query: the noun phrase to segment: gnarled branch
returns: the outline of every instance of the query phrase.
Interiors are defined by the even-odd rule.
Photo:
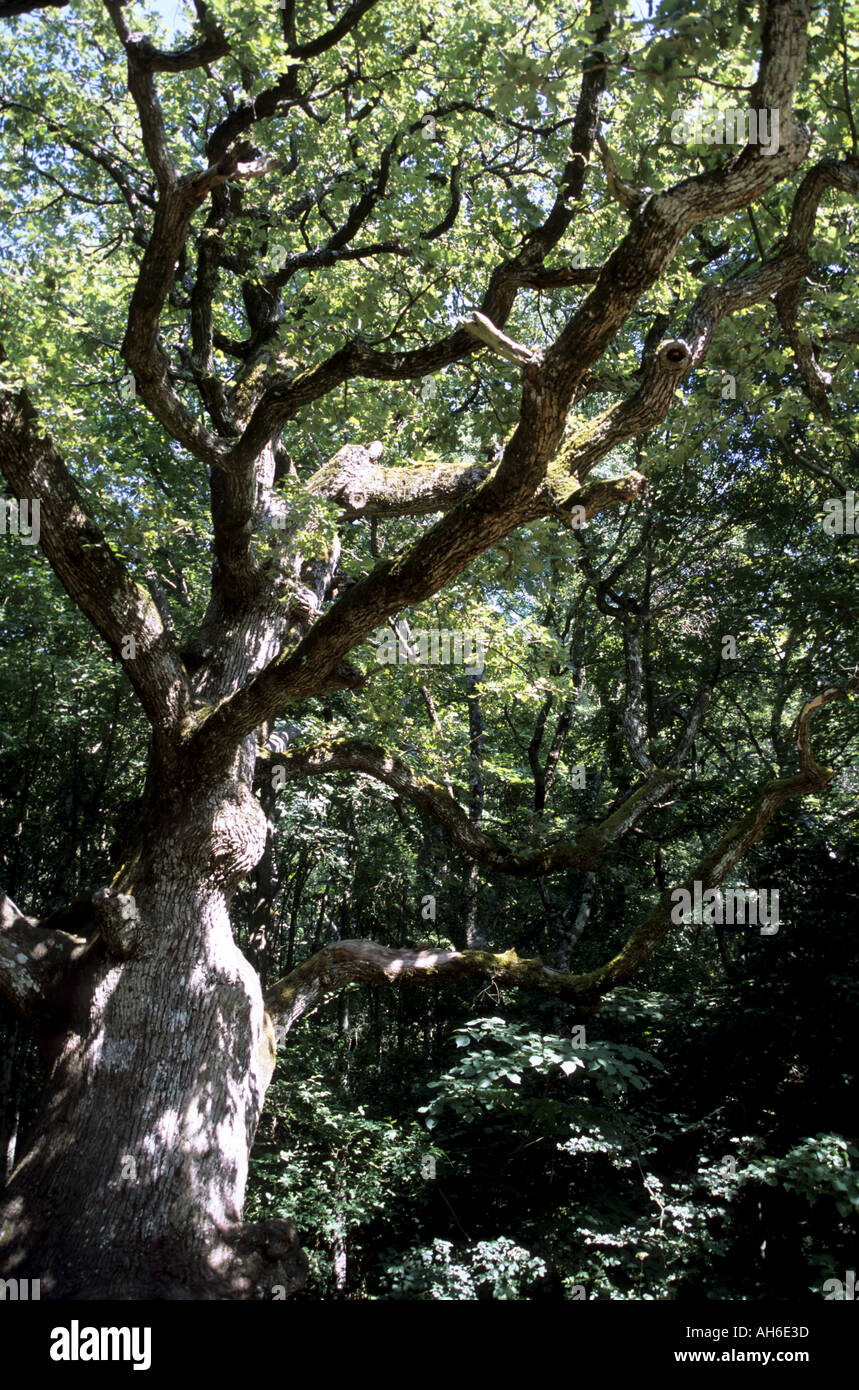
[[[594,1011],[605,994],[631,977],[651,958],[671,929],[675,890],[668,890],[645,920],[632,932],[620,952],[598,969],[581,975],[555,970],[536,959],[520,960],[515,952],[455,951],[441,949],[395,950],[371,941],[351,940],[331,943],[267,991],[264,999],[279,1041],[306,1014],[353,983],[380,985],[463,983],[481,979],[534,990],[575,1005],[582,1011]],[[697,864],[683,885],[690,892],[697,881],[703,891],[718,886],[763,834],[778,809],[786,800],[824,790],[837,774],[816,762],[809,745],[809,725],[814,713],[828,703],[859,691],[859,677],[840,687],[830,687],[804,704],[797,721],[797,742],[802,770],[797,776],[768,783],[747,815],[730,827],[713,851]]]
[[[271,777],[276,768],[281,784],[337,770],[361,771],[382,782],[442,825],[458,848],[467,856],[498,871],[521,877],[537,877],[571,868],[588,869],[598,866],[610,845],[622,836],[685,775],[678,769],[652,769],[642,783],[629,794],[619,808],[598,825],[583,829],[575,840],[557,842],[531,850],[513,850],[493,834],[475,823],[445,788],[415,774],[399,757],[365,739],[352,739],[320,744],[278,755],[261,750],[257,766],[257,778]]]
[[[176,728],[188,709],[189,693],[186,677],[172,634],[166,630],[158,608],[148,591],[130,576],[89,514],[68,468],[49,438],[38,436],[36,413],[25,392],[0,391],[0,454],[3,472],[18,496],[40,504],[40,545],[67,592],[105,640],[124,668],[155,731],[162,740]]]

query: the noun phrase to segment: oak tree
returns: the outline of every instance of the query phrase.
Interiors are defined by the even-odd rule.
[[[831,237],[859,194],[859,160],[846,75],[851,49],[840,8],[779,0],[761,8],[715,3],[705,21],[683,2],[626,12],[605,4],[437,4],[423,17],[401,1],[192,0],[187,31],[160,38],[156,15],[121,0],[0,0],[3,145],[0,467],[12,497],[38,506],[39,546],[62,586],[126,675],[149,726],[147,770],[109,881],[51,913],[30,914],[0,895],[0,990],[41,1046],[48,1070],[43,1109],[0,1203],[0,1274],[41,1279],[43,1298],[265,1298],[301,1287],[306,1266],[291,1222],[242,1223],[248,1157],[279,1047],[298,1020],[349,985],[491,980],[540,992],[587,1014],[654,955],[673,927],[672,889],[721,885],[787,802],[824,792],[836,775],[811,749],[812,720],[859,686],[829,677],[786,712],[786,685],[773,724],[787,751],[781,775],[745,793],[683,882],[669,885],[598,969],[574,970],[578,922],[554,963],[488,948],[470,928],[459,949],[396,949],[374,940],[334,940],[264,991],[231,928],[230,901],[266,855],[271,795],[332,771],[367,775],[438,823],[471,863],[539,882],[573,868],[588,877],[685,782],[721,671],[719,643],[685,703],[654,714],[645,639],[650,607],[623,577],[646,543],[651,517],[623,564],[589,550],[583,539],[595,517],[610,538],[624,518],[643,519],[656,478],[683,459],[649,447],[682,399],[689,424],[713,350],[774,350],[809,418],[828,423],[842,379],[824,364],[859,340],[844,315],[851,288],[835,247],[816,252],[821,216]],[[599,816],[565,833],[506,838],[485,823],[479,758],[469,793],[412,765],[408,749],[376,741],[369,718],[380,679],[371,639],[456,584],[478,560],[525,533],[544,567],[578,564],[591,607],[615,625],[624,655],[619,731],[628,777]],[[540,813],[558,776],[572,713],[546,700],[527,750]],[[322,740],[278,738],[275,723],[315,698],[349,700],[354,732]],[[704,94],[710,107],[761,118],[727,143],[724,116],[683,143],[671,135]],[[817,277],[825,281],[819,322],[806,326]],[[473,688],[468,709],[473,750],[483,735]]]

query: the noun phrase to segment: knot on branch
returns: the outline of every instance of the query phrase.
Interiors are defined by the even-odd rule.
[[[95,892],[92,901],[94,922],[110,955],[121,960],[129,959],[138,953],[143,937],[142,925],[134,897],[128,894],[116,892],[105,886]]]
[[[372,474],[383,450],[382,441],[374,441],[367,446],[348,444],[342,447],[314,476],[308,484],[309,490],[317,495],[341,504],[351,511],[360,511],[366,504]]]
[[[656,349],[653,359],[653,367],[663,374],[680,375],[691,365],[692,359],[691,348],[681,339],[670,339],[662,342]]]
[[[255,867],[264,852],[268,829],[268,821],[259,804],[243,783],[229,785],[214,802],[210,833],[210,864],[216,871],[219,881],[232,886]]]

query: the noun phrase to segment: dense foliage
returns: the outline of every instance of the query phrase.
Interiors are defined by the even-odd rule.
[[[794,326],[834,378],[831,413],[813,398],[770,296],[723,320],[707,359],[683,379],[667,419],[612,449],[590,478],[647,477],[643,495],[571,529],[546,516],[517,529],[407,615],[410,628],[481,633],[485,668],[380,666],[361,697],[342,689],[291,704],[274,730],[290,748],[348,736],[392,749],[516,852],[571,839],[615,810],[640,777],[625,732],[631,625],[640,637],[643,736],[656,767],[665,767],[704,687],[713,690],[691,747],[686,776],[591,870],[522,878],[474,864],[408,799],[362,773],[326,772],[263,797],[273,836],[232,905],[239,943],[268,986],[333,940],[362,937],[394,948],[478,946],[586,973],[613,956],[664,890],[681,883],[770,780],[797,772],[793,719],[807,699],[856,672],[858,540],[824,528],[827,501],[859,490],[856,201],[829,190],[816,213],[814,270]],[[722,887],[778,892],[778,931],[679,922],[651,960],[594,1013],[489,981],[406,990],[353,987],[296,1027],[280,1056],[253,1152],[248,1217],[293,1216],[312,1264],[304,1299],[812,1299],[855,1264],[859,1194],[856,1080],[859,722],[845,699],[814,730],[818,758],[839,775],[822,792],[787,802]],[[603,131],[622,178],[659,189],[729,158],[720,146],[671,143],[672,111],[748,90],[760,55],[761,21],[755,7],[713,0],[704,16],[677,0],[609,16],[603,5],[440,3],[421,21],[413,6],[382,0],[340,44],[313,58],[313,100],[253,128],[256,147],[301,153],[300,191],[278,170],[252,184],[223,249],[251,278],[288,266],[276,348],[300,372],[327,360],[348,334],[397,351],[439,337],[480,300],[489,270],[545,218],[559,186],[580,70],[599,33],[609,72]],[[126,388],[119,350],[148,207],[129,208],[121,171],[145,163],[120,51],[102,6],[83,0],[0,26],[0,333],[4,387],[25,384],[115,549],[140,581],[167,590],[183,640],[205,608],[212,536],[205,473]],[[142,793],[148,732],[125,673],[70,602],[38,548],[0,539],[0,883],[42,916],[108,880]],[[347,440],[385,441],[385,464],[483,463],[517,423],[519,368],[483,353],[419,381],[352,379],[298,411],[280,434],[291,471],[278,482],[305,558],[339,530],[345,583],[430,530],[432,515],[350,519],[300,487]],[[633,384],[648,333],[678,332],[704,283],[725,281],[778,251],[803,170],[756,202],[695,229],[619,331],[576,410],[594,420]],[[812,155],[857,158],[853,106],[859,6],[829,0],[815,9],[796,109],[813,134]],[[281,72],[276,8],[267,0],[209,0],[206,8],[233,45],[217,72],[236,100],[265,91]],[[35,1112],[41,1063],[9,1012],[3,1014],[0,1128],[7,1160]],[[630,223],[596,154],[582,210],[558,251],[599,267]],[[190,168],[205,163],[210,77],[199,67],[160,83],[173,149]],[[505,328],[518,343],[551,343],[585,287],[524,288]],[[390,182],[360,228],[360,257],[313,257],[356,207],[390,147]],[[225,276],[216,329],[225,341],[243,332],[241,291]],[[163,335],[195,376],[179,301],[164,310]],[[325,5],[299,6],[306,34],[325,26]],[[157,42],[161,21],[151,6],[128,6]],[[350,658],[365,675],[376,662],[366,642]]]

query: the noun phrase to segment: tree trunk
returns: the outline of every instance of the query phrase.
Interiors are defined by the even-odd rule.
[[[194,796],[193,814],[176,815],[163,797],[135,874],[136,923],[126,936],[101,922],[101,935],[63,982],[39,1037],[49,1065],[45,1103],[0,1205],[0,1275],[41,1279],[42,1298],[206,1299],[285,1297],[304,1282],[306,1263],[291,1222],[273,1220],[254,1227],[240,1224],[250,1148],[274,1065],[275,1044],[258,977],[234,942],[228,912],[230,891],[261,853],[265,819],[247,789],[233,782]]]

